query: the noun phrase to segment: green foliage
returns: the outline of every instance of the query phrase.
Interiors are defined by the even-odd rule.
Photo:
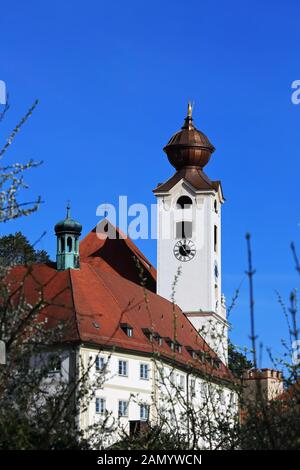
[[[0,266],[5,267],[16,265],[29,265],[35,263],[45,263],[50,262],[49,256],[45,250],[36,250],[32,244],[28,240],[21,232],[15,232],[17,233],[4,236],[0,237]]]
[[[230,369],[235,376],[239,378],[241,377],[244,371],[249,369],[253,367],[253,363],[248,359],[247,359],[246,355],[237,349],[233,343],[229,340],[228,343],[228,364]]]

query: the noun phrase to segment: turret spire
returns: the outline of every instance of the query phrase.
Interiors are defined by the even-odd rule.
[[[67,201],[66,212],[66,218],[69,219],[70,217],[70,211],[71,209],[70,200]]]
[[[194,128],[192,115],[193,109],[193,105],[190,100],[188,102],[187,115],[186,117],[183,125],[182,128],[183,129],[193,130]]]
[[[55,232],[57,237],[57,270],[64,270],[69,268],[74,269],[79,269],[80,266],[79,261],[79,238],[81,233],[82,227],[80,223],[71,218],[70,211],[70,202],[68,201],[66,209],[66,218],[56,224],[55,228]]]
[[[193,106],[190,100],[188,102],[188,112],[187,116],[191,118],[192,118]]]

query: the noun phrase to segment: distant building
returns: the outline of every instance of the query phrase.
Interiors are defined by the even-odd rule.
[[[244,372],[242,381],[243,387],[243,398],[246,403],[253,403],[258,399],[263,399],[267,402],[275,399],[280,397],[284,391],[283,382],[282,372],[272,369],[264,368],[262,369],[251,369]]]

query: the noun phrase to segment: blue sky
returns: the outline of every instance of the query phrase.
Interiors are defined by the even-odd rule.
[[[171,175],[172,170],[162,149],[170,137],[182,125],[188,98],[195,101],[194,119],[197,126],[206,133],[217,149],[205,170],[212,179],[221,179],[226,199],[223,211],[223,288],[229,303],[237,287],[242,283],[240,297],[231,315],[234,343],[248,346],[249,322],[245,273],[246,265],[245,232],[252,232],[254,263],[257,270],[255,285],[257,334],[265,346],[271,346],[275,355],[280,351],[280,338],[286,335],[286,325],[274,292],[278,290],[287,301],[291,289],[299,285],[289,248],[292,239],[300,246],[299,173],[299,137],[300,107],[291,103],[291,83],[300,78],[298,45],[300,41],[299,19],[300,5],[298,1],[192,1],[110,1],[18,1],[1,5],[0,79],[5,81],[10,92],[11,110],[1,128],[1,142],[36,97],[41,101],[38,108],[17,138],[13,147],[5,157],[6,161],[44,160],[43,166],[28,173],[27,199],[40,194],[45,202],[36,215],[0,227],[6,233],[21,230],[34,242],[45,229],[48,233],[38,245],[54,255],[55,243],[52,226],[64,216],[66,200],[71,199],[73,215],[83,224],[85,234],[97,223],[96,206],[104,202],[116,203],[119,195],[128,195],[129,202],[154,203],[152,189]],[[137,242],[154,264],[156,256],[155,240]],[[264,364],[270,364],[264,352]]]

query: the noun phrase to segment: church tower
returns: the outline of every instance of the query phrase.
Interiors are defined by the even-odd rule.
[[[57,265],[57,270],[75,269],[79,269],[80,265],[79,258],[79,238],[81,234],[82,226],[78,222],[71,218],[70,211],[70,206],[68,203],[67,208],[66,218],[55,225],[55,231],[57,239],[57,251],[56,255]]]
[[[221,289],[221,209],[224,199],[220,181],[211,181],[203,170],[215,149],[206,136],[194,126],[192,116],[192,107],[189,102],[187,116],[180,131],[174,134],[164,149],[172,166],[176,168],[176,173],[166,182],[159,185],[154,191],[157,201],[158,224],[157,261],[157,293],[169,300],[173,300],[183,311],[195,327],[224,362],[227,363],[227,329],[225,301]]]

